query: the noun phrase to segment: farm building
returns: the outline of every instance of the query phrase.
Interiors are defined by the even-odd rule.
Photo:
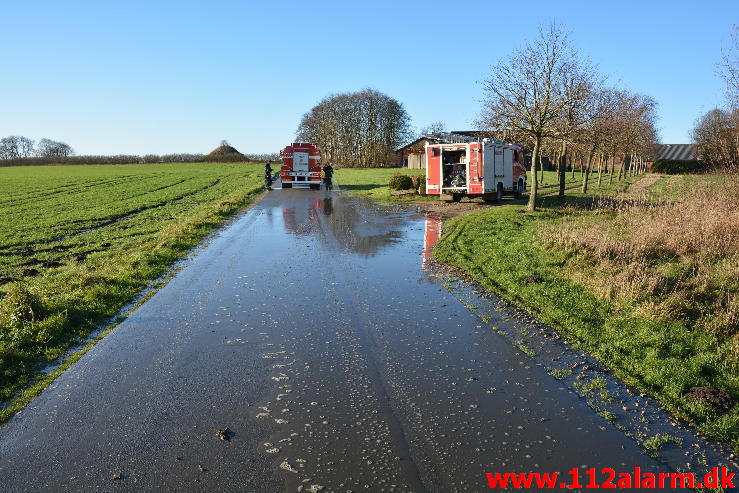
[[[654,155],[647,163],[650,168],[653,162],[662,159],[684,161],[692,161],[698,159],[695,153],[694,144],[657,144]]]
[[[466,141],[472,139],[480,139],[486,137],[490,137],[489,132],[481,131],[454,131],[452,132],[444,132],[425,135],[397,149],[396,152],[398,156],[400,166],[410,168],[425,168],[425,145],[446,142],[455,142]]]

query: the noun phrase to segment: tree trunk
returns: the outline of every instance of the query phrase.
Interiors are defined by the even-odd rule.
[[[599,154],[598,165],[598,182],[597,184],[599,188],[601,186],[603,170],[603,154],[601,153]]]
[[[559,182],[559,189],[558,198],[564,198],[565,194],[566,173],[567,159],[567,142],[563,139],[562,143],[558,174]]]
[[[538,177],[537,173],[538,169],[537,166],[539,159],[540,145],[541,137],[536,136],[534,146],[531,169],[532,182],[530,190],[529,199],[527,209],[530,211],[536,211],[536,201],[538,189]]]
[[[592,165],[592,161],[595,154],[595,147],[593,147],[588,157],[587,163],[585,165],[585,169],[583,174],[581,192],[586,195],[588,188],[588,183],[590,172]],[[582,166],[581,169],[582,171]]]
[[[614,172],[615,162],[615,156],[611,155],[609,161],[610,159],[609,179],[609,184],[613,183]]]

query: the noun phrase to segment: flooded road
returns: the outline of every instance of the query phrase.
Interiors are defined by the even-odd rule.
[[[485,472],[562,472],[578,467],[610,467],[627,472],[639,465],[644,472],[665,470],[516,347],[488,328],[424,267],[424,251],[439,233],[438,223],[405,211],[390,209],[326,191],[275,190],[194,254],[170,282],[97,345],[0,431],[0,491],[127,491],[362,492],[489,492]]]

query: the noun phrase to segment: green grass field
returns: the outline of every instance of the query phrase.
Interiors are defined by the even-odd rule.
[[[724,176],[660,178],[645,195],[669,200],[662,203],[603,201],[599,203],[572,191],[564,201],[551,196],[541,199],[539,211],[529,212],[521,205],[503,205],[457,217],[444,223],[444,233],[434,251],[435,258],[460,268],[485,287],[524,308],[539,319],[557,328],[571,343],[598,358],[627,383],[658,398],[672,413],[697,425],[704,432],[739,449],[739,404],[725,412],[704,402],[686,400],[682,395],[693,386],[715,387],[739,397],[739,363],[736,332],[739,310],[739,257],[725,240],[736,238],[735,199],[728,195],[700,196],[691,202],[675,204],[673,200],[685,194],[686,186],[699,190],[711,190],[728,179]],[[624,182],[590,188],[592,194],[614,195],[625,191],[632,178]],[[543,282],[528,283],[527,278],[541,278]]]
[[[11,167],[0,169],[0,316],[0,397],[7,398],[32,383],[40,374],[41,363],[54,360],[89,334],[91,330],[112,317],[151,282],[165,273],[173,261],[183,256],[208,233],[254,198],[262,189],[263,169],[261,164],[227,163]],[[0,410],[0,421],[8,417],[12,409]]]

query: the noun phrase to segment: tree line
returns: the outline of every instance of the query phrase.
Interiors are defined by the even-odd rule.
[[[597,169],[599,184],[606,174],[609,181],[644,172],[645,156],[652,155],[657,142],[656,115],[657,104],[651,97],[606,85],[605,80],[590,61],[581,57],[572,45],[566,32],[556,22],[539,28],[538,37],[496,64],[483,84],[482,110],[477,124],[503,138],[521,143],[532,150],[529,210],[535,210],[542,156],[554,157],[559,174],[559,195],[564,196],[566,171],[578,162],[581,168],[583,193],[587,191],[591,172]]]
[[[221,156],[193,153],[182,153],[134,155],[121,154],[115,155],[75,155],[73,149],[67,144],[47,139],[42,139],[37,143],[32,139],[21,136],[11,136],[0,139],[0,166],[5,166],[63,164],[134,164],[169,163],[226,162],[259,162],[269,160],[277,161],[280,156],[276,153],[262,153]]]
[[[32,158],[66,158],[74,155],[74,151],[68,144],[45,138],[41,139],[38,144],[32,139],[22,136],[9,136],[0,139],[0,160],[16,160]]]

